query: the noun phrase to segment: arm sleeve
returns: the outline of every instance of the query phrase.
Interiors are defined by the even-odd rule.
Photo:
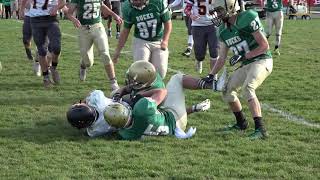
[[[156,103],[153,99],[145,97],[144,98],[140,98],[133,108],[133,112],[134,116],[138,118],[141,117],[145,118],[150,116],[154,115],[157,109],[157,107]]]
[[[130,29],[131,29],[132,26],[134,22],[133,23],[130,17],[130,10],[128,2],[124,2],[126,3],[124,4],[122,10],[124,25],[125,28]]]

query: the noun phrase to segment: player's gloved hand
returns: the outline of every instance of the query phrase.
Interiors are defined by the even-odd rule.
[[[244,58],[244,57],[240,55],[235,55],[231,57],[229,61],[230,65],[233,66],[237,63],[245,59]]]
[[[212,83],[214,80],[214,75],[212,74],[208,74],[207,76],[201,79],[202,80],[206,82],[207,83]]]
[[[121,100],[121,97],[119,92],[115,92],[117,93],[113,94],[112,99],[113,101],[118,102]]]

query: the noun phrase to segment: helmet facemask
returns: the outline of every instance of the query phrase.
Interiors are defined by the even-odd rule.
[[[130,106],[126,102],[122,101],[118,102],[115,102],[107,106],[104,113],[105,121],[111,126],[117,128],[125,128],[129,126],[131,122],[132,110]]]
[[[76,103],[70,107],[66,114],[68,122],[74,127],[78,128],[79,129],[86,128],[90,126],[97,120],[98,116],[98,112],[92,107],[84,103]]]
[[[129,0],[130,3],[133,8],[140,10],[144,9],[146,6],[147,4],[148,6],[149,0]]]
[[[238,10],[240,10],[240,7],[238,3],[238,0],[218,0],[214,2],[213,8],[210,12],[210,15],[213,16],[212,22],[217,26],[219,26],[223,23],[221,22],[227,23],[229,18],[237,13]]]
[[[127,72],[126,73],[126,84],[133,88],[133,89],[138,90],[145,88],[146,88],[152,85],[156,79],[156,72],[155,68],[150,62],[144,61],[136,61],[129,67]]]

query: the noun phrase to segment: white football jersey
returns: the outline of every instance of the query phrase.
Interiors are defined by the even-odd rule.
[[[212,16],[209,15],[209,12],[211,5],[214,1],[215,0],[186,0],[184,1],[188,4],[192,4],[192,8],[191,13],[194,15],[198,15],[199,17],[198,19],[194,20],[192,20],[192,26],[208,26],[213,24],[212,20]]]
[[[58,0],[34,0],[31,5],[31,7],[29,13],[30,17],[33,17],[46,16],[50,15],[50,11],[53,7],[58,5]],[[47,1],[47,7],[46,9],[42,9],[46,1]],[[34,8],[34,2],[36,2],[36,8]]]
[[[112,103],[112,99],[105,97],[104,93],[100,90],[95,90],[90,93],[90,94],[86,99],[86,103],[90,106],[95,108],[98,111],[99,115],[98,119],[89,127],[87,129],[87,133],[90,137],[94,137],[103,135],[107,133],[114,132],[116,129],[112,127],[105,121],[104,116],[104,110],[106,107],[107,106]]]

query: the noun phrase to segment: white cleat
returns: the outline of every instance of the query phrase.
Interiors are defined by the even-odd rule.
[[[201,112],[206,111],[209,109],[210,109],[211,105],[211,103],[209,99],[207,99],[202,102],[195,105],[195,109],[197,112]]]
[[[33,70],[36,76],[40,77],[41,75],[41,67],[39,62],[34,62],[33,66]]]
[[[225,83],[227,79],[228,73],[227,74],[227,70],[228,69],[224,68],[223,72],[220,77],[219,77],[217,81],[214,81],[213,85],[213,89],[216,91],[223,91]]]
[[[203,69],[202,61],[198,61],[196,60],[195,64],[195,68],[198,73],[201,74]]]
[[[120,88],[117,82],[115,82],[111,84],[111,90],[112,92],[118,90]]]

